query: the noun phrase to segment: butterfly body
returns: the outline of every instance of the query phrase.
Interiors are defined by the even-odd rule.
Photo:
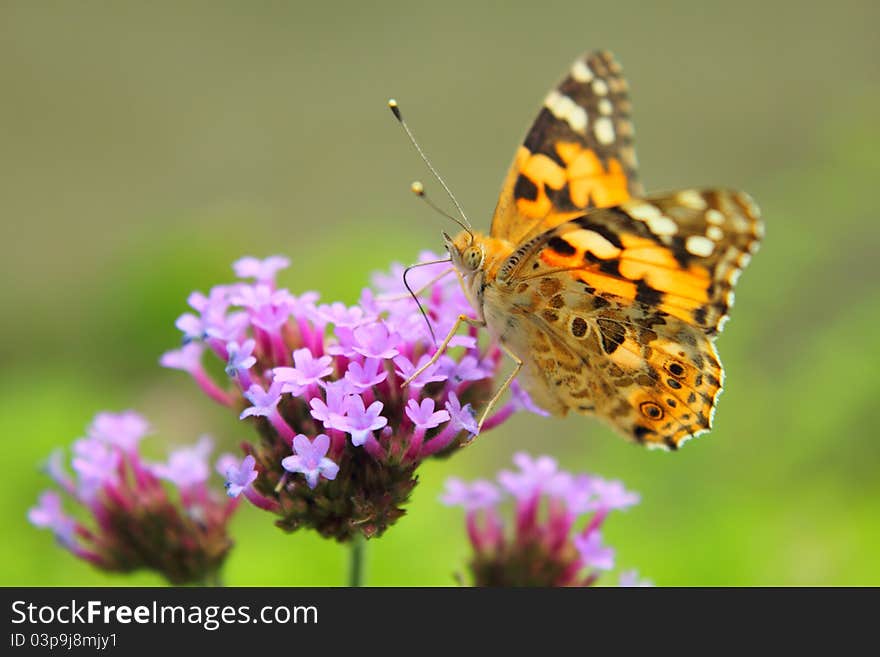
[[[493,338],[518,360],[519,379],[536,404],[557,416],[572,411],[600,416],[628,438],[649,446],[670,449],[709,429],[724,376],[713,341],[727,317],[736,280],[760,241],[763,230],[756,206],[746,194],[727,190],[686,190],[646,197],[637,179],[626,85],[619,66],[607,52],[594,52],[576,61],[565,79],[548,95],[505,180],[488,236],[465,230],[446,244],[475,311]]]

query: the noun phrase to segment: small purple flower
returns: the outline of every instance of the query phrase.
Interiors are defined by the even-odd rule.
[[[194,291],[187,297],[187,304],[201,314],[205,312],[212,304],[211,299],[198,291]]]
[[[191,313],[184,313],[175,320],[175,325],[184,335],[184,342],[188,342],[194,340],[201,340],[205,335],[205,327],[202,319]]]
[[[449,343],[449,348],[460,347],[470,350],[476,349],[478,345],[478,341],[475,336],[460,334],[452,338]],[[487,368],[488,373],[482,378],[484,378],[494,375],[494,366],[490,365]]]
[[[228,496],[234,498],[239,496],[246,488],[252,484],[259,474],[255,468],[255,458],[251,455],[247,455],[241,462],[229,463],[225,469],[226,484],[225,485]]]
[[[45,464],[45,471],[55,482],[71,495],[75,495],[76,488],[72,479],[65,468],[66,455],[63,449],[59,447],[54,450],[50,455]]]
[[[345,327],[352,328],[357,326],[364,322],[366,314],[362,308],[358,307],[349,307],[344,304],[336,301],[335,303],[322,305],[317,308],[317,313],[324,322],[332,324],[337,327]]]
[[[543,487],[543,492],[551,497],[564,502],[573,513],[579,514],[591,512],[596,510],[593,497],[593,478],[587,475],[579,475],[575,476],[567,472],[560,471],[548,480]]]
[[[312,442],[304,434],[299,434],[294,438],[293,446],[296,455],[288,456],[282,460],[282,467],[290,473],[300,473],[304,475],[310,489],[314,489],[317,485],[320,476],[330,480],[334,480],[339,470],[338,465],[326,455],[330,447],[330,438],[324,434],[318,434]]]
[[[623,509],[638,503],[640,499],[639,495],[626,490],[621,482],[616,480],[606,480],[598,478],[592,480],[592,490],[595,496],[595,502],[596,508],[600,510]]]
[[[409,400],[406,409],[406,413],[416,426],[425,430],[434,428],[450,419],[450,414],[445,410],[440,410],[435,412],[435,405],[434,400],[430,398],[425,398],[420,404],[415,400]]]
[[[348,427],[348,422],[346,415],[349,405],[349,389],[346,380],[340,380],[325,385],[326,402],[318,396],[310,400],[311,416],[322,422],[326,429],[336,429],[342,431],[346,431]]]
[[[362,446],[373,431],[385,427],[388,423],[388,419],[380,415],[383,408],[383,403],[379,401],[372,402],[369,407],[365,407],[364,401],[360,395],[351,395],[346,402],[347,418],[347,426],[346,430],[351,436],[353,446]]]
[[[259,384],[253,384],[244,395],[251,402],[252,406],[247,408],[240,414],[239,419],[254,416],[270,417],[277,411],[277,407],[282,395],[281,389],[283,384],[279,381],[273,381],[268,390],[264,390]]]
[[[343,356],[347,358],[359,358],[363,357],[353,349],[356,342],[354,335],[353,329],[346,327],[336,327],[334,334],[335,340],[330,342],[326,348],[326,352],[333,356]]]
[[[166,463],[152,465],[152,470],[156,476],[171,482],[181,489],[188,489],[203,483],[207,480],[210,474],[210,469],[208,463],[208,458],[213,448],[213,440],[207,436],[202,436],[195,445],[182,448],[172,451]]]
[[[523,452],[518,452],[513,458],[515,464],[520,467],[520,472],[503,471],[499,473],[498,479],[502,486],[511,494],[518,499],[525,499],[536,495],[557,473],[558,469],[557,462],[549,456],[541,456],[535,459]]]
[[[278,331],[283,324],[287,322],[291,311],[291,295],[285,290],[274,291],[269,285],[258,284],[254,286],[244,285],[240,286],[237,293],[233,298],[233,302],[247,308],[250,312],[250,320],[256,327],[271,333]]]
[[[167,368],[181,370],[191,374],[201,369],[202,356],[205,349],[204,344],[197,342],[189,342],[179,349],[169,351],[162,355],[159,362],[162,366]]]
[[[247,256],[239,259],[232,265],[236,275],[240,278],[254,278],[258,284],[274,284],[277,272],[288,267],[291,264],[288,258],[281,256],[271,256],[261,260],[254,257]]]
[[[502,494],[494,484],[485,480],[477,480],[468,484],[456,478],[451,478],[446,480],[446,488],[440,499],[446,506],[462,506],[468,511],[492,507],[498,504],[502,498]]]
[[[362,364],[355,361],[351,361],[345,374],[345,379],[355,390],[362,391],[379,384],[387,378],[387,373],[382,366],[382,360],[373,358],[366,358]]]
[[[435,363],[420,374],[407,385],[410,387],[417,390],[422,388],[430,383],[447,381],[447,376],[440,371],[439,363]],[[431,356],[424,353],[415,366],[409,359],[401,355],[394,358],[393,361],[397,367],[396,372],[402,379],[407,380],[412,376],[412,374],[423,366],[430,360]]]
[[[463,382],[476,381],[491,377],[493,373],[493,368],[484,366],[473,356],[466,355],[457,362],[450,357],[446,356],[440,359],[442,363],[442,370],[450,380],[457,384]]]
[[[518,381],[514,380],[510,384],[511,399],[518,409],[522,409],[541,416],[549,417],[550,413],[541,408],[534,403],[526,390],[520,385]]]
[[[226,349],[228,356],[227,364],[224,371],[231,377],[235,376],[241,372],[246,372],[257,363],[257,359],[253,355],[256,344],[255,340],[251,339],[247,339],[240,344],[234,340],[226,344]]]
[[[46,491],[40,495],[38,505],[28,510],[28,519],[35,527],[50,529],[61,544],[67,547],[72,547],[75,543],[76,522],[70,517],[64,514],[60,495],[52,491]]]
[[[316,304],[320,296],[317,292],[312,291],[308,291],[298,295],[293,295],[287,290],[282,290],[286,297],[286,301],[291,313],[295,315],[301,315],[313,319],[317,314]]]
[[[219,332],[233,333],[228,325],[231,318],[227,316],[226,312],[229,306],[229,299],[230,289],[226,286],[214,286],[207,297],[199,292],[192,293],[188,299],[189,305],[199,314],[186,313],[180,316],[176,322],[177,327],[184,333],[184,343],[195,340],[201,340],[210,336],[215,338]],[[243,326],[239,323],[238,331],[225,340],[229,341],[235,339],[240,335]]]
[[[214,338],[222,343],[236,342],[239,341],[245,332],[250,320],[247,313],[243,312],[237,312],[219,316],[212,321],[205,324],[205,334],[206,338]]]
[[[447,401],[445,407],[450,416],[450,420],[452,424],[461,430],[467,431],[470,435],[477,435],[480,430],[470,403],[462,407],[458,398],[453,391],[449,396]]]
[[[207,296],[199,292],[194,292],[189,295],[187,302],[191,307],[203,316],[210,316],[217,317],[224,314],[229,305],[229,299],[230,287],[220,285],[212,288]]]
[[[602,545],[601,534],[598,530],[588,532],[586,535],[579,535],[574,538],[574,544],[578,551],[582,562],[588,567],[600,570],[611,570],[614,566],[614,549]]]
[[[283,382],[285,386],[295,390],[300,391],[310,385],[320,383],[323,378],[333,373],[332,360],[331,356],[323,356],[316,359],[308,348],[304,348],[293,351],[294,367],[280,367],[274,369],[275,379]]]
[[[238,468],[241,463],[241,457],[240,457],[228,452],[224,452],[218,456],[215,462],[214,467],[215,472],[225,479],[227,475],[227,471],[231,468]]]
[[[79,494],[84,498],[90,499],[99,488],[108,482],[114,482],[117,477],[117,469],[121,458],[119,450],[106,442],[96,439],[80,439],[73,444],[73,456],[71,465],[79,480]]]
[[[134,411],[129,410],[118,413],[103,412],[97,415],[87,430],[89,437],[113,445],[117,446],[125,451],[132,451],[136,449],[141,439],[149,433],[150,427],[146,419]]]
[[[381,295],[396,296],[401,296],[408,293],[403,283],[404,266],[398,263],[392,263],[390,272],[377,272],[372,275],[372,283]],[[418,288],[420,282],[426,283],[430,280],[430,276],[425,276],[422,282],[411,281],[411,285],[414,289]],[[430,267],[422,267],[413,270],[413,276],[416,277],[423,275],[421,271]]]
[[[396,347],[398,337],[390,331],[384,322],[378,321],[358,327],[353,330],[355,340],[354,351],[368,358],[391,359],[399,353]]]

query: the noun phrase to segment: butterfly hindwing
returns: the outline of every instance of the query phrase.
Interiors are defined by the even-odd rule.
[[[638,180],[627,84],[619,65],[609,52],[595,51],[576,60],[565,78],[548,95],[522,146],[518,150],[503,186],[492,222],[491,235],[516,243],[534,233],[544,231],[591,208],[615,205],[643,192]]]
[[[547,409],[563,415],[567,410],[598,414],[632,439],[647,445],[676,449],[684,440],[709,429],[724,375],[712,340],[724,321],[733,297],[733,286],[751,254],[755,251],[762,232],[757,209],[747,195],[723,190],[685,191],[626,202],[615,207],[595,209],[537,236],[518,249],[500,266],[497,278],[502,294],[487,296],[487,305],[505,306],[498,315],[520,315],[518,345],[521,353],[527,353],[528,389],[537,393]]]
[[[642,303],[585,294],[575,286],[566,271],[545,272],[529,286],[528,293],[519,295],[508,313],[523,317],[519,323],[520,335],[530,355],[524,371],[525,383],[536,402],[555,414],[564,414],[569,410],[601,417],[630,439],[648,446],[675,449],[688,439],[710,428],[723,377],[721,366],[712,340],[700,329]],[[531,312],[519,312],[528,303]]]

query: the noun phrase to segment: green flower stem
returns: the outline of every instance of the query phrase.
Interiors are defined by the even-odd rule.
[[[356,532],[352,538],[349,566],[349,578],[348,585],[351,587],[363,587],[364,573],[365,541],[360,532]]]

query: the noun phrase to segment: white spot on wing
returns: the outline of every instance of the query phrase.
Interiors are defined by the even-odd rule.
[[[587,112],[569,97],[555,90],[550,92],[546,98],[544,104],[556,118],[567,122],[572,129],[585,135],[588,119]]]
[[[707,206],[705,199],[697,192],[693,190],[683,190],[678,193],[677,196],[679,202],[687,207],[697,210],[704,210]]]
[[[598,78],[593,80],[592,85],[592,90],[595,95],[599,96],[603,96],[607,95],[608,91],[608,84],[603,80]]]
[[[713,208],[708,210],[705,215],[706,221],[710,224],[721,225],[724,221],[724,217],[723,213],[718,210]]]
[[[711,255],[714,250],[715,245],[711,240],[706,237],[699,235],[693,235],[688,237],[685,243],[686,250],[693,255],[701,257],[707,257]]]
[[[675,222],[671,219],[663,214],[658,207],[650,203],[642,202],[629,203],[625,205],[625,209],[633,219],[646,223],[651,232],[659,236],[671,236],[677,233],[678,228]]]
[[[715,225],[711,225],[707,227],[706,234],[709,238],[715,241],[719,241],[723,238],[724,234],[723,230],[719,226]]]
[[[657,217],[649,220],[648,219],[647,224],[649,228],[655,235],[662,236],[668,236],[675,235],[678,228],[675,222],[664,214]]]
[[[606,98],[601,98],[598,103],[598,109],[601,114],[606,115],[610,115],[613,110],[613,106],[611,102]]]
[[[765,228],[763,222],[757,219],[755,227],[754,233],[758,239],[762,239],[765,235]]]
[[[593,129],[596,137],[600,144],[607,145],[613,143],[615,138],[615,133],[613,124],[610,118],[604,116],[596,119]]]
[[[571,69],[571,76],[577,81],[583,83],[590,82],[594,76],[592,71],[586,63],[582,60],[576,60]]]
[[[646,222],[653,218],[662,216],[661,211],[654,204],[639,202],[627,204],[625,207],[627,212],[636,220]]]

